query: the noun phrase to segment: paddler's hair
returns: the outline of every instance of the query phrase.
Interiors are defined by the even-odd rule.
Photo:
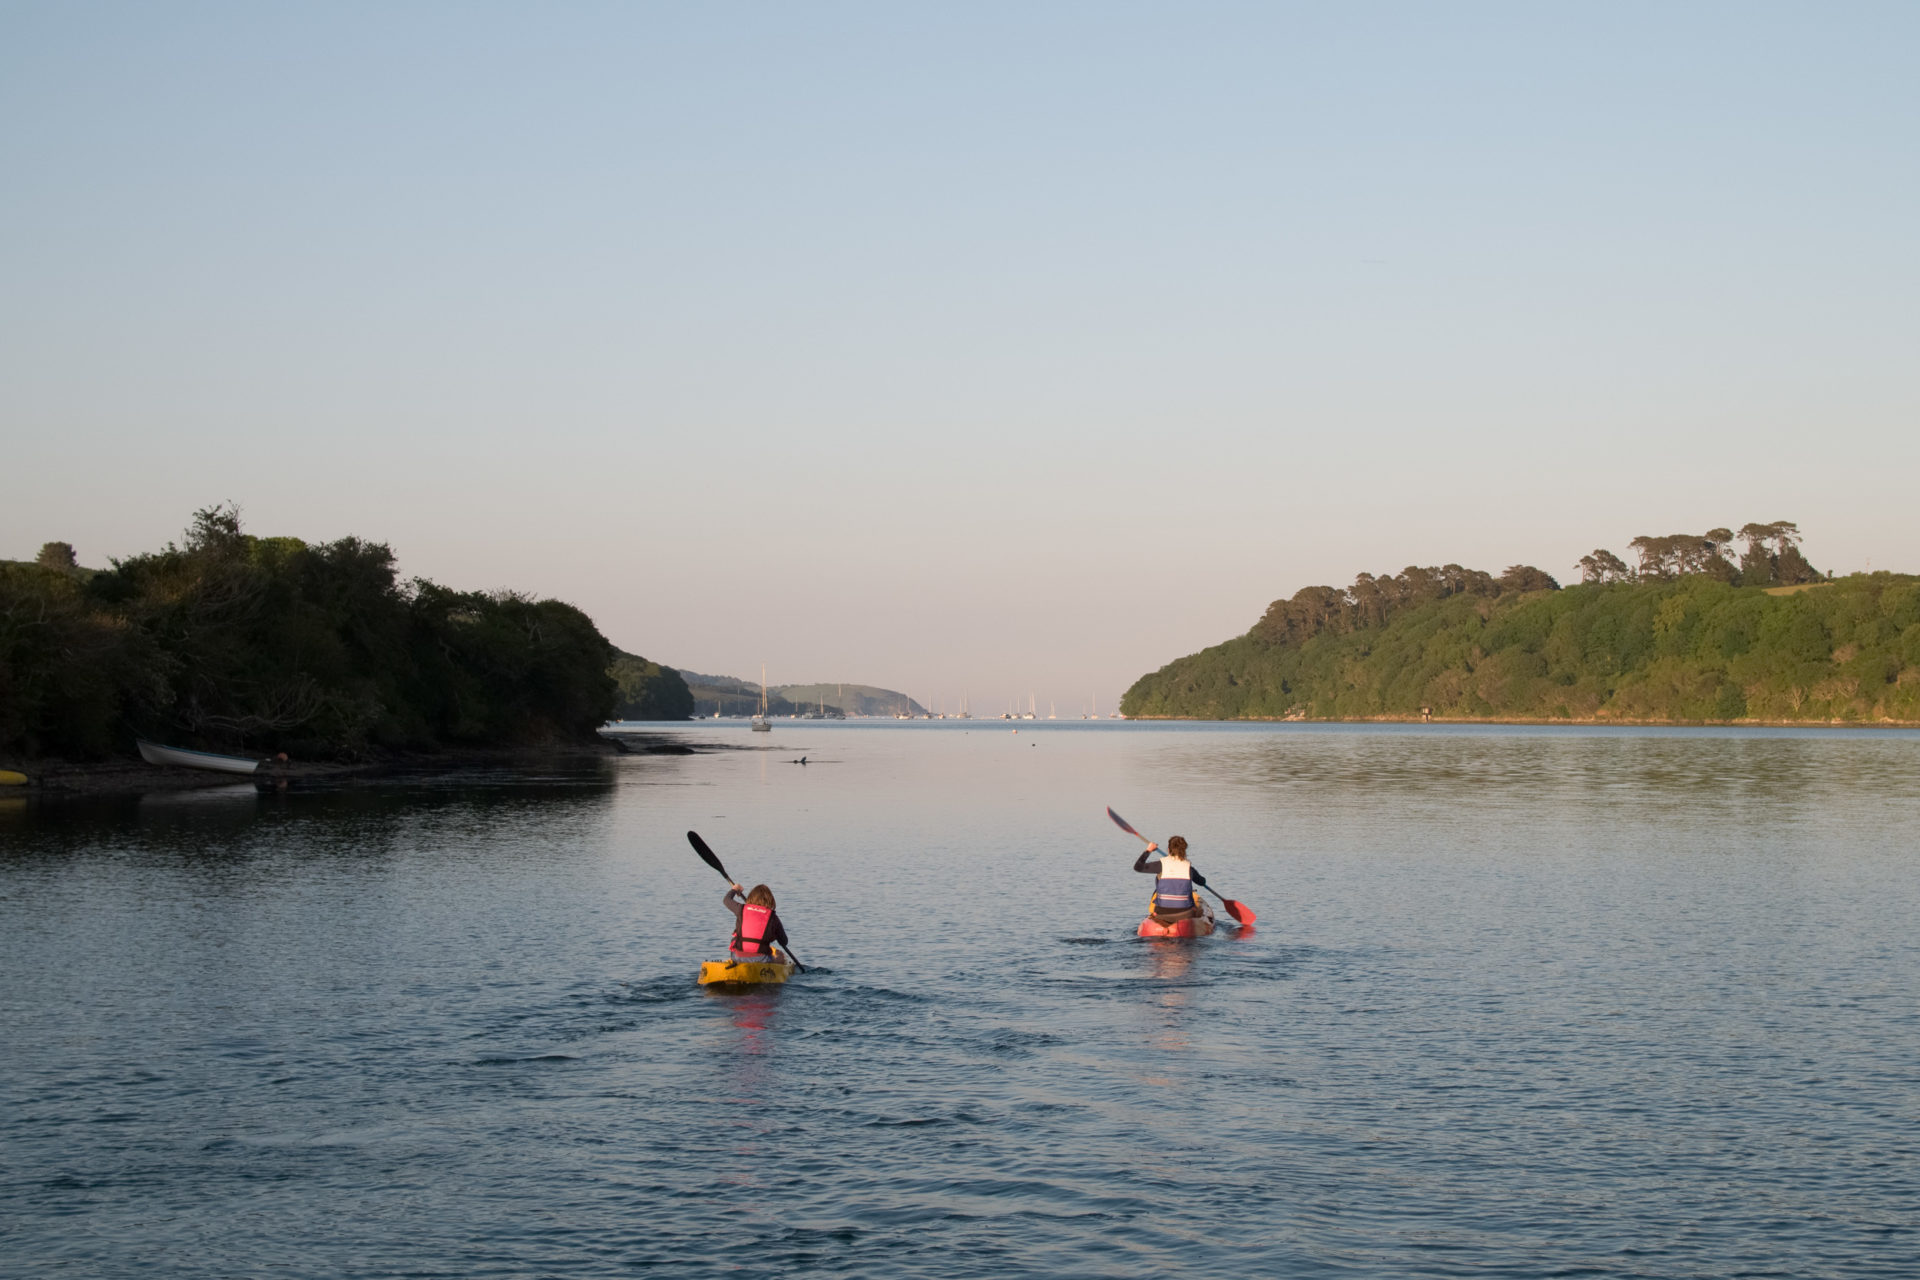
[[[1169,838],[1166,847],[1167,853],[1178,859],[1186,860],[1187,841],[1183,836],[1175,835]]]
[[[766,884],[760,884],[753,887],[751,891],[747,894],[746,901],[749,905],[763,906],[771,910],[776,907],[774,894]]]

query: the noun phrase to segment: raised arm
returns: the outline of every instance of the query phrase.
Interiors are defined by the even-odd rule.
[[[745,900],[739,885],[730,885],[728,890],[723,893],[723,903],[738,919],[742,914]]]
[[[1154,845],[1150,845],[1139,854],[1132,869],[1138,873],[1158,875],[1161,868],[1161,862],[1157,859],[1148,862],[1148,856],[1158,848]]]

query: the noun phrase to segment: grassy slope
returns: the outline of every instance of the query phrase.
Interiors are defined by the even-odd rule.
[[[1316,636],[1297,646],[1273,646],[1247,635],[1184,658],[1134,683],[1121,704],[1127,715],[1226,718],[1303,716],[1317,718],[1417,717],[1424,705],[1442,718],[1920,722],[1920,577],[1881,573],[1851,577],[1788,595],[1732,587],[1707,579],[1572,588],[1487,599],[1461,596],[1406,610],[1380,628]]]

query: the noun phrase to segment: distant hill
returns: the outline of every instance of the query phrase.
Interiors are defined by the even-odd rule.
[[[688,687],[693,703],[693,716],[704,719],[717,713],[728,716],[748,716],[758,713],[760,702],[760,687],[758,683],[745,681],[732,677],[707,675],[682,669],[679,673]],[[770,689],[768,699],[769,715],[787,715],[796,713],[795,707]]]
[[[851,716],[925,715],[925,709],[906,695],[890,690],[858,684],[805,684],[768,687],[768,715],[780,716],[818,713],[824,703],[827,714],[838,713]],[[759,682],[683,670],[679,672],[691,693],[696,717],[712,716],[716,712],[729,716],[756,714],[759,710],[760,688]]]
[[[895,691],[865,685],[835,684],[780,685],[779,692],[783,698],[799,706],[801,710],[818,710],[822,703],[830,714],[836,708],[848,716],[896,716],[903,714],[919,717],[927,714],[926,709],[906,695]]]

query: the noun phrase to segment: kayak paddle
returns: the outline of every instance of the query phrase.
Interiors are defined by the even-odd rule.
[[[1239,924],[1249,926],[1254,924],[1257,919],[1256,913],[1242,902],[1228,899],[1221,895],[1209,885],[1203,885],[1207,890],[1220,900],[1228,915]],[[1112,821],[1123,830],[1149,844],[1153,843],[1128,823],[1109,806],[1107,812]]]
[[[731,885],[736,883],[726,870],[716,854],[696,832],[688,830],[687,837],[696,854],[708,865],[719,873]],[[787,947],[781,947],[800,973],[807,973],[807,969]]]
[[[731,885],[735,882],[726,870],[718,857],[700,836],[690,829],[687,833],[687,838],[698,856],[708,865],[715,870]]]

